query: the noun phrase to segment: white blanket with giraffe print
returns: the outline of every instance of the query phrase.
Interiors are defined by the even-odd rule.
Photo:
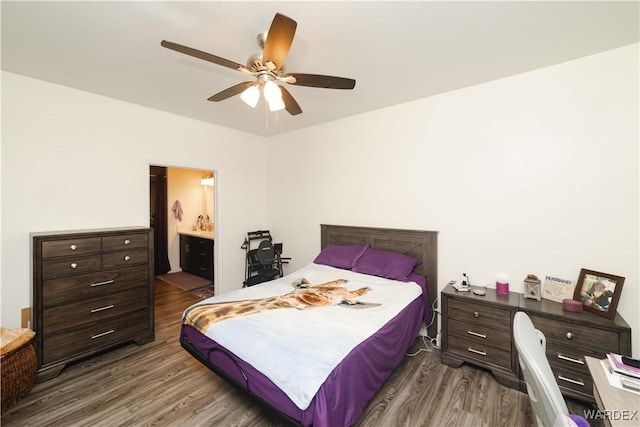
[[[305,267],[280,279],[206,299],[196,305],[220,302],[257,299],[286,294],[292,290],[291,283],[302,278],[306,279],[312,284],[319,284],[338,279],[346,279],[347,283],[343,285],[350,291],[365,287],[371,288],[366,294],[357,298],[358,301],[381,304],[361,310],[353,310],[337,306],[327,306],[307,310],[279,309],[229,319],[213,324],[205,334],[253,366],[284,391],[300,409],[305,410],[330,373],[356,346],[371,336],[415,299],[421,297],[422,291],[419,285],[413,282],[402,282],[311,263]]]

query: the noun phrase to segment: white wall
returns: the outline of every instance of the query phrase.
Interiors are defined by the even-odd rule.
[[[319,250],[319,223],[439,230],[439,286],[466,271],[474,283],[492,283],[499,272],[510,276],[512,290],[521,291],[523,278],[529,273],[576,279],[582,267],[627,277],[618,310],[637,334],[640,330],[639,251],[639,211],[638,44],[520,75],[263,140],[258,137],[8,73],[2,72],[2,223],[1,322],[4,327],[19,327],[20,309],[31,304],[29,232],[148,224],[148,166],[152,164],[217,171],[217,280],[221,293],[239,287],[244,275],[244,252],[238,248],[247,230],[267,228],[285,245],[285,255],[293,257],[288,271],[310,262]],[[257,151],[269,156],[269,165],[252,161]],[[640,355],[638,339],[634,339],[634,355]]]
[[[319,227],[320,223],[439,230],[439,288],[466,271],[474,284],[494,283],[497,274],[507,274],[513,291],[523,291],[523,280],[529,272],[543,278],[548,274],[577,281],[581,267],[627,277],[618,310],[634,330],[633,353],[639,355],[639,216],[638,44],[535,71],[271,138],[269,142],[269,223],[273,233],[283,242],[293,270],[310,262],[319,251]]]
[[[217,290],[223,292],[240,287],[244,276],[244,251],[239,249],[247,230],[266,228],[266,213],[254,207],[266,205],[266,184],[262,179],[267,167],[261,160],[266,154],[266,142],[263,138],[106,98],[2,71],[2,220],[1,323],[3,327],[20,327],[20,308],[31,306],[30,232],[134,226],[149,226],[149,164],[218,171],[216,179],[219,207],[217,211]]]

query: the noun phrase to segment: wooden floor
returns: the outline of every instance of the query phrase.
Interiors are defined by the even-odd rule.
[[[284,426],[282,420],[226,383],[199,363],[180,347],[178,340],[181,314],[184,308],[200,298],[156,279],[155,286],[156,340],[144,346],[131,344],[69,366],[55,379],[36,385],[29,395],[1,417],[2,426],[214,426]],[[439,351],[433,351],[406,358],[366,408],[356,426],[533,426],[534,422],[527,395],[499,385],[490,373],[465,365],[456,369],[441,364]],[[582,414],[584,407],[569,400],[570,412]],[[425,346],[419,338],[411,350],[416,351]]]

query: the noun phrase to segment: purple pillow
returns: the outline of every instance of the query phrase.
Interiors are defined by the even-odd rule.
[[[414,257],[398,253],[373,249],[369,249],[358,261],[353,269],[355,272],[383,277],[395,280],[406,280],[408,276],[412,273],[413,269],[422,262]]]
[[[370,246],[366,244],[360,244],[356,245],[330,245],[324,248],[313,262],[317,264],[321,264],[331,266],[338,268],[351,270],[355,266],[357,261],[370,249]]]

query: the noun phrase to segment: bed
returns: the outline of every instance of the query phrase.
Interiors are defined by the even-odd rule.
[[[422,324],[429,324],[432,316],[431,303],[437,296],[437,232],[427,231],[329,225],[321,225],[321,252],[312,263],[280,279],[207,299],[186,309],[179,341],[185,350],[211,370],[269,407],[293,424],[307,426],[347,426],[356,422],[369,401],[403,359],[406,350],[412,345]],[[310,282],[310,287],[334,279],[347,279],[343,286],[351,293],[362,292],[350,303],[307,310],[272,310],[249,316],[236,317],[205,326],[195,321],[193,313],[234,301],[265,301],[293,290],[292,285],[306,287],[302,282]],[[350,258],[343,264],[343,251],[348,249]],[[390,270],[378,271],[381,265],[392,265]],[[404,270],[399,275],[397,266]]]

